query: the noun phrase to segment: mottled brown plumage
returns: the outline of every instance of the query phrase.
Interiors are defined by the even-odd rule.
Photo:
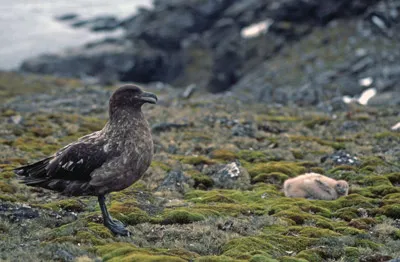
[[[109,104],[109,120],[102,130],[87,135],[61,149],[53,155],[33,164],[15,169],[16,174],[21,176],[23,183],[32,186],[45,188],[57,191],[63,194],[73,196],[91,195],[98,196],[105,223],[114,233],[124,235],[128,233],[121,223],[111,219],[105,207],[104,200],[104,195],[114,191],[119,191],[128,187],[141,178],[151,163],[153,152],[153,143],[150,128],[140,109],[144,103],[156,103],[157,97],[153,94],[144,92],[138,87],[131,85],[127,85],[120,88],[111,96]]]

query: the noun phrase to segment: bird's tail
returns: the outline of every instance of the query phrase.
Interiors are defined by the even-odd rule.
[[[46,177],[47,172],[46,168],[53,157],[48,157],[32,164],[23,166],[18,168],[14,169],[14,173],[21,177],[19,177],[22,181],[22,183],[33,186],[40,183],[45,181],[49,178]]]

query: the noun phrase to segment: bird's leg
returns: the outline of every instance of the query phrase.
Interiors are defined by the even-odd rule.
[[[105,202],[105,196],[103,195],[98,195],[98,200],[102,214],[103,218],[103,222],[105,226],[111,230],[114,234],[123,236],[127,236],[131,233],[125,228],[125,225],[121,222],[117,220],[112,219],[112,218],[108,212]]]

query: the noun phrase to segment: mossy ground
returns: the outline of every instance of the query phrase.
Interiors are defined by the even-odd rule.
[[[282,261],[359,261],[360,257],[377,255],[395,257],[400,257],[400,136],[389,128],[398,122],[398,108],[374,108],[351,105],[346,111],[336,112],[334,116],[317,112],[314,108],[295,108],[245,104],[228,97],[194,96],[191,101],[180,98],[172,88],[167,91],[156,89],[162,103],[156,106],[145,106],[145,114],[151,124],[164,122],[189,123],[187,127],[154,133],[155,151],[154,161],[142,180],[121,192],[112,193],[108,201],[110,214],[127,224],[132,237],[115,237],[103,226],[99,208],[94,197],[66,198],[45,190],[22,186],[16,180],[11,168],[40,159],[79,137],[101,128],[106,120],[106,108],[100,113],[85,115],[57,110],[51,113],[29,112],[17,112],[1,106],[0,115],[0,208],[9,207],[6,212],[0,213],[0,260],[18,261],[95,261],[100,258],[106,261]],[[306,172],[318,172],[333,178],[348,180],[351,186],[350,195],[333,201],[324,201],[286,198],[281,191],[284,180]],[[26,93],[55,92],[70,88],[79,88],[82,84],[74,80],[0,73],[1,102],[11,101],[14,96]],[[238,162],[251,176],[251,184],[245,186],[246,190],[219,189],[206,171],[212,166]],[[360,159],[360,165],[335,165],[330,161],[320,161],[337,150],[345,150]],[[159,189],[167,174],[176,170],[182,171],[185,177],[179,193]],[[251,135],[236,136],[232,131],[233,127],[250,123],[253,128]],[[21,208],[28,206],[40,215],[31,217],[21,214]],[[345,122],[361,123],[356,130],[346,129]],[[18,115],[23,119],[16,125],[11,119]],[[266,132],[264,126],[270,126],[279,132]],[[297,74],[287,74],[294,79]]]

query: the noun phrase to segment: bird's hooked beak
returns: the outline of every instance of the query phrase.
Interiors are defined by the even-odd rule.
[[[147,103],[156,104],[158,100],[157,96],[155,94],[147,92],[143,92],[140,96],[140,100],[141,100]]]

